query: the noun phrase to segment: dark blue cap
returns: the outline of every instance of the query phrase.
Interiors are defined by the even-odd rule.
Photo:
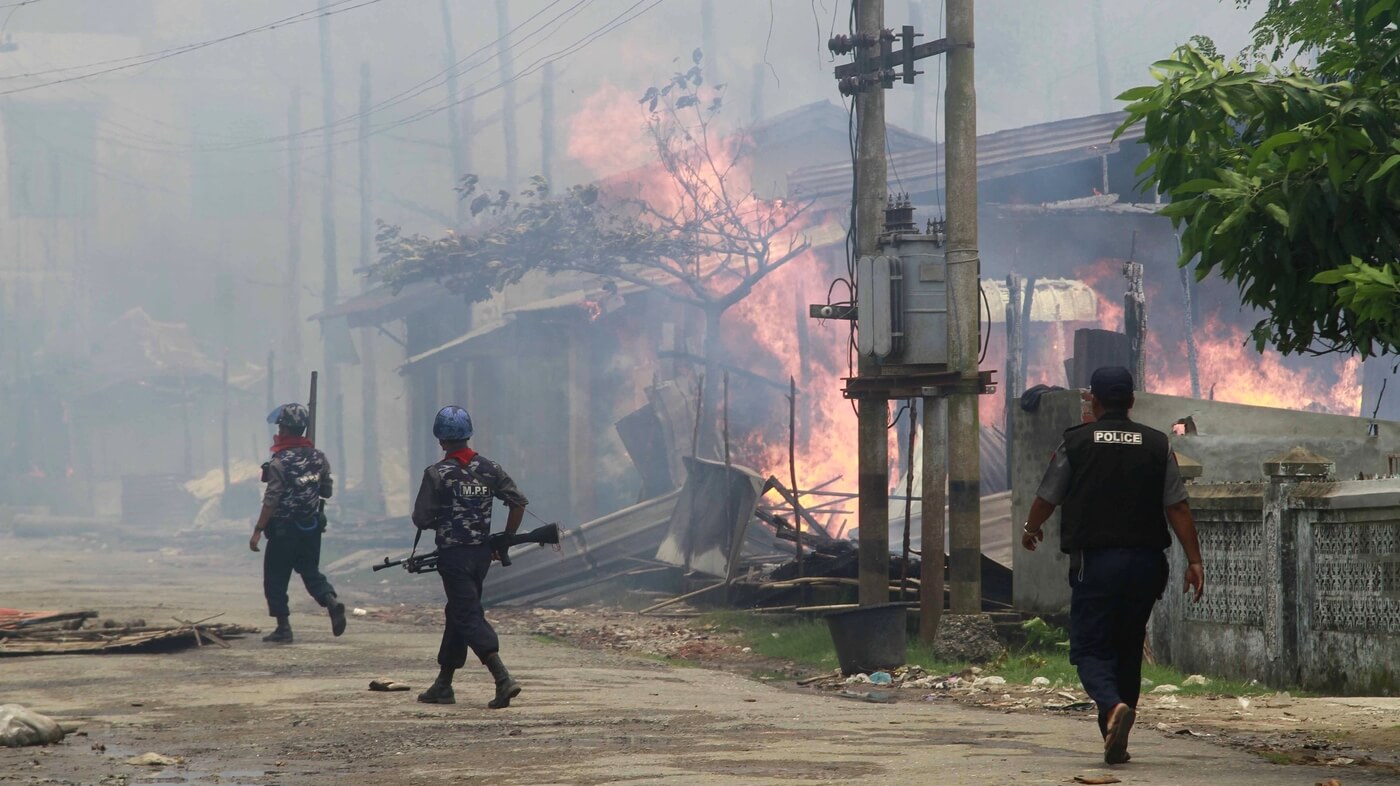
[[[1122,400],[1132,396],[1134,389],[1134,381],[1131,373],[1126,368],[1119,366],[1107,366],[1096,369],[1091,376],[1090,385],[1091,394],[1102,400]]]

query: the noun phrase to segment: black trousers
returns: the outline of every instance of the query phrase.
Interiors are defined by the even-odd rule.
[[[458,669],[464,667],[468,648],[483,662],[499,650],[498,636],[485,617],[482,602],[482,587],[491,563],[491,548],[483,544],[474,546],[455,546],[440,550],[438,567],[447,601],[445,608],[445,626],[438,655],[438,666],[449,669]]]
[[[321,534],[319,530],[304,532],[291,525],[277,526],[270,526],[264,556],[264,589],[270,616],[279,617],[289,616],[288,587],[293,570],[300,575],[309,594],[322,606],[326,606],[328,597],[335,594],[334,588],[319,569]]]
[[[1106,736],[1108,716],[1117,704],[1124,703],[1136,709],[1141,690],[1141,669],[1146,628],[1153,606],[1164,590],[1167,576],[1167,559],[1162,551],[1150,548],[1088,549],[1082,553],[1079,569],[1071,568],[1070,583],[1072,588],[1070,642],[1070,662],[1075,665],[1085,690],[1097,705],[1100,730]]]

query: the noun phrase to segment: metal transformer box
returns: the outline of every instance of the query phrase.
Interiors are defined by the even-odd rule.
[[[858,351],[863,355],[875,358],[880,364],[882,373],[899,373],[945,369],[948,362],[948,307],[945,252],[935,236],[901,234],[888,239],[882,246],[880,256],[860,258],[857,268]]]

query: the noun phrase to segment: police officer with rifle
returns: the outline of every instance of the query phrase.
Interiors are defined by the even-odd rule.
[[[1205,582],[1202,558],[1187,494],[1167,435],[1131,420],[1128,414],[1134,403],[1134,379],[1123,367],[1102,367],[1092,373],[1090,392],[1094,421],[1068,429],[1045,474],[1023,528],[1022,546],[1033,552],[1044,537],[1043,525],[1058,506],[1062,508],[1058,546],[1071,557],[1070,657],[1088,694],[1096,702],[1106,764],[1120,764],[1129,760],[1127,745],[1140,693],[1144,638],[1149,615],[1168,582],[1168,561],[1163,551],[1171,547],[1173,531],[1187,557],[1183,588],[1200,601]]]
[[[411,518],[418,531],[434,530],[437,549],[436,564],[446,596],[445,627],[438,655],[439,675],[431,686],[417,697],[421,703],[454,704],[453,673],[464,666],[468,647],[490,671],[497,691],[487,706],[493,709],[505,708],[522,691],[519,683],[513,679],[500,657],[498,636],[485,617],[482,602],[482,587],[493,558],[503,557],[504,548],[494,549],[490,541],[493,500],[500,499],[509,509],[504,535],[514,537],[522,522],[528,501],[501,466],[474,451],[467,445],[474,429],[469,414],[459,406],[444,407],[435,418],[433,432],[446,456],[425,470]]]

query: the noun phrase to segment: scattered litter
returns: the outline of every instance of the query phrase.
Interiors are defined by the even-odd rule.
[[[1080,697],[1072,693],[1061,691],[1056,693],[1056,695],[1067,700],[1071,702],[1075,702],[1080,700]]]
[[[753,648],[746,646],[741,649],[742,654],[743,653],[751,653]]]
[[[17,704],[0,705],[0,742],[6,747],[16,747],[57,743],[64,738],[64,730],[60,725],[51,719]]]
[[[1185,679],[1183,683],[1184,686],[1204,686],[1209,684],[1210,680],[1204,676],[1199,674],[1193,674]]]
[[[172,757],[153,752],[148,752],[143,754],[129,758],[125,762],[126,764],[140,766],[175,766],[183,763],[183,759],[176,757]]]
[[[1177,693],[1180,691],[1180,687],[1172,684],[1164,684],[1154,687],[1151,691],[1152,694],[1166,694],[1168,695]]]
[[[1048,678],[1041,676],[1037,676],[1032,679],[1031,684],[1036,687],[1047,687],[1051,684]]]
[[[1191,737],[1206,738],[1213,737],[1216,735],[1196,732],[1189,728],[1184,727],[1174,732],[1178,735],[1193,736]]]
[[[1242,710],[1248,710],[1251,703],[1249,699],[1244,697],[1238,697],[1237,701]]]
[[[1140,682],[1141,686],[1145,688],[1150,688],[1154,687],[1155,683],[1150,679],[1143,677]]]
[[[1051,711],[1076,712],[1089,710],[1094,708],[1094,703],[1090,701],[1076,701],[1066,704],[1045,704],[1044,708]]]
[[[1167,708],[1177,708],[1181,706],[1180,700],[1175,695],[1163,695],[1157,699],[1156,704],[1158,707]]]
[[[352,609],[352,616],[367,616],[369,612],[365,609],[361,608],[356,608]]]
[[[871,684],[873,681],[869,675],[862,673],[857,673],[845,679],[844,684],[850,685],[859,684]]]
[[[974,687],[984,687],[1005,685],[1006,681],[1004,677],[998,676],[989,676],[987,677],[979,677],[973,682]]]
[[[1356,759],[1345,757],[1338,757],[1323,762],[1328,766],[1348,766],[1356,763]]]
[[[868,692],[859,692],[843,690],[838,693],[839,697],[854,699],[874,703],[885,704],[894,703],[895,699],[894,695],[890,693],[874,691]]]
[[[385,678],[372,680],[369,684],[369,691],[380,692],[409,691],[411,688],[408,684]]]
[[[868,679],[868,682],[878,685],[890,685],[893,681],[891,676],[889,673],[882,671],[878,671],[871,674]]]
[[[1123,782],[1119,778],[1109,775],[1077,775],[1069,782],[1080,784],[1090,784],[1098,786]]]

